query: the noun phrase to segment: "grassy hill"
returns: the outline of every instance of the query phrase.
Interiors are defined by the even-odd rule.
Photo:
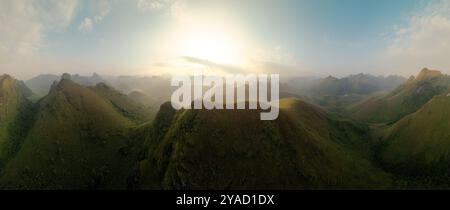
[[[426,69],[423,69],[416,78],[412,77],[404,84],[389,93],[372,97],[352,107],[350,111],[353,117],[364,122],[375,123],[391,123],[396,121],[409,114],[413,113],[419,109],[433,97],[447,91],[450,86],[450,77],[438,71]]]
[[[386,139],[380,155],[380,159],[387,168],[389,170],[397,174],[408,182],[404,183],[410,187],[441,187],[446,188],[450,187],[450,181],[448,178],[450,174],[450,169],[448,166],[450,162],[450,108],[450,97],[445,94],[436,96],[432,99],[416,112],[407,116],[400,120],[389,128],[386,135]]]
[[[153,119],[157,111],[155,108],[146,106],[135,101],[127,95],[121,93],[113,88],[109,86],[104,83],[98,83],[97,85],[89,88],[102,97],[107,100],[121,113],[125,116],[133,120],[134,121],[142,123],[143,122],[149,121]]]
[[[16,80],[8,75],[2,75],[0,78],[0,169],[13,154],[17,151],[29,125],[31,110],[31,103],[25,98],[31,94],[31,92],[22,82]]]
[[[308,98],[299,99],[292,93],[281,92],[279,119],[272,121],[260,121],[260,110],[174,110],[169,102],[162,104],[157,114],[147,104],[155,102],[152,96],[136,91],[126,95],[103,83],[87,87],[74,82],[69,74],[63,75],[61,81],[54,83],[46,96],[34,103],[27,99],[32,93],[23,83],[7,75],[0,76],[0,189],[249,189],[362,189],[399,188],[449,188],[450,120],[450,77],[437,71],[425,69],[416,77],[412,77],[403,85],[389,93],[373,97],[353,107],[352,112],[356,118],[370,123],[391,122],[386,125],[357,123],[311,104]],[[336,83],[336,78],[327,78],[328,83]],[[341,101],[329,98],[337,104]]]
[[[130,120],[117,111],[111,103],[89,88],[83,87],[67,79],[63,79],[51,89],[49,94],[38,102],[33,124],[16,155],[6,165],[0,173],[0,187],[8,189],[69,189],[106,188],[113,189],[126,187],[126,177],[129,170],[128,156],[120,151],[126,144],[128,129],[135,125]]]
[[[390,176],[375,167],[369,162],[370,156],[364,145],[370,145],[370,139],[366,134],[367,128],[339,119],[335,119],[322,110],[298,99],[289,98],[281,100],[281,109],[279,118],[274,121],[260,121],[259,116],[260,110],[181,110],[176,112],[168,105],[163,105],[155,120],[154,124],[147,126],[147,130],[153,128],[152,132],[146,131],[147,157],[141,161],[136,186],[146,189],[286,189],[382,188],[390,185]]]

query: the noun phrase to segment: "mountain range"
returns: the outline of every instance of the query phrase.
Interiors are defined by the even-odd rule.
[[[311,80],[310,84],[297,89],[295,79],[281,84],[280,116],[275,121],[260,121],[258,110],[174,110],[168,100],[171,90],[168,77],[105,77],[95,74],[89,77],[65,74],[61,76],[42,75],[24,82],[19,81],[8,75],[0,76],[0,189],[384,189],[425,188],[440,189],[449,187],[448,170],[450,146],[450,78],[436,70],[423,69],[417,76],[405,80],[400,77],[376,77],[364,74],[355,75],[340,79],[332,77]]]

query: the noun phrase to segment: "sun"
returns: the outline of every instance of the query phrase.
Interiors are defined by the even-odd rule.
[[[179,56],[184,56],[193,57],[210,61],[219,64],[238,65],[243,64],[245,58],[243,50],[243,44],[239,39],[238,35],[229,27],[219,24],[190,24],[179,28],[176,34],[177,38],[175,44],[176,54]]]

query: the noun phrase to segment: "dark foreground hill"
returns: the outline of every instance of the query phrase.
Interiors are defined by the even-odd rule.
[[[281,100],[281,109],[279,118],[274,121],[261,121],[259,117],[260,110],[183,110],[176,112],[167,104],[162,106],[154,124],[146,129],[142,129],[146,136],[147,157],[141,161],[136,184],[136,188],[151,189],[308,189],[359,188],[383,188],[389,186],[390,182],[389,176],[371,164],[365,145],[370,145],[370,139],[366,134],[367,128],[333,118],[318,108],[297,99],[290,98]],[[153,133],[147,130],[153,128]]]

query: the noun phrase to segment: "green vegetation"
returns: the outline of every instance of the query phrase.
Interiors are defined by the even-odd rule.
[[[152,120],[157,110],[151,107],[147,107],[142,104],[137,103],[133,101],[133,99],[124,94],[121,93],[115,90],[114,88],[110,87],[104,83],[99,83],[95,86],[89,88],[108,101],[116,108],[116,110],[120,112],[125,116],[135,121],[140,122],[144,122]]]
[[[110,102],[97,95],[94,91],[76,84],[69,80],[63,79],[58,85],[53,87],[49,94],[38,102],[34,122],[28,134],[21,144],[20,149],[1,171],[0,187],[10,189],[47,189],[126,188],[126,178],[132,164],[127,164],[127,157],[120,153],[120,149],[126,146],[126,140],[127,130],[134,125],[131,121],[116,111]]]
[[[7,75],[0,76],[0,168],[9,160],[14,153],[18,151],[18,148],[25,135],[30,123],[31,113],[31,103],[25,98],[32,93],[20,82]]]
[[[141,161],[140,186],[145,189],[291,189],[380,188],[389,187],[389,175],[374,167],[368,159],[370,154],[357,149],[371,140],[364,134],[366,130],[349,122],[340,122],[328,117],[325,112],[300,100],[292,99],[282,99],[280,118],[274,121],[260,121],[259,116],[260,110],[182,110],[175,113],[165,110],[164,117],[158,118],[163,122],[155,121],[155,139],[150,139],[148,158]],[[172,124],[165,123],[172,118]],[[334,124],[342,124],[339,128]]]
[[[446,188],[450,187],[450,181],[448,178],[450,174],[450,168],[447,166],[450,161],[450,108],[450,97],[443,95],[435,97],[426,104],[418,111],[402,119],[390,127],[386,135],[386,138],[379,156],[381,162],[385,165],[386,169],[395,173],[401,178],[403,187],[430,188]]]
[[[124,86],[130,90],[136,87],[144,87],[158,93],[158,85],[162,85],[161,92],[154,97],[138,90],[125,94],[106,84],[100,76],[87,77],[65,74],[49,86],[48,94],[38,100],[29,100],[38,98],[25,84],[7,75],[0,76],[0,189],[411,189],[448,189],[450,185],[450,132],[450,77],[425,68],[416,78],[412,77],[402,85],[387,93],[377,93],[383,86],[376,86],[389,79],[362,75],[356,75],[341,79],[329,77],[313,88],[309,97],[301,96],[285,84],[281,86],[280,114],[278,119],[273,121],[260,121],[260,113],[264,110],[174,110],[169,102],[162,103],[168,89],[162,78],[143,78],[121,77],[113,87]],[[347,118],[350,113],[357,121]],[[147,84],[150,80],[157,84]],[[349,104],[357,104],[348,109]],[[52,76],[43,76],[43,80]],[[365,100],[368,94],[373,94]]]
[[[450,77],[442,74],[438,71],[423,69],[417,77],[418,78],[411,78],[403,85],[391,92],[380,96],[374,96],[350,108],[350,112],[355,119],[370,123],[391,123],[395,122],[403,117],[416,111],[431,99],[433,96],[441,94],[447,91],[450,86]]]

